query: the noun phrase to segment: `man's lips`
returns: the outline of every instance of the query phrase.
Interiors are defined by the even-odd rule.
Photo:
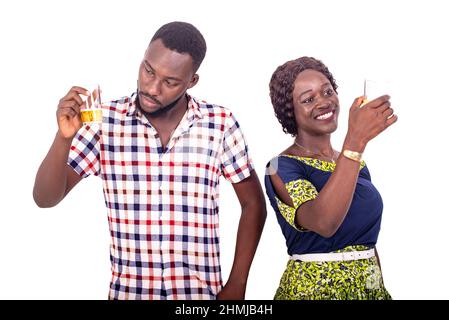
[[[141,98],[142,98],[148,103],[154,105],[161,106],[162,104],[158,101],[151,97],[142,93],[140,93]]]

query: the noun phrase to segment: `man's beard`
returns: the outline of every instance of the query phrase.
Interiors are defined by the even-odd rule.
[[[143,109],[140,104],[140,96],[141,94],[152,99],[154,101],[158,103],[160,102],[158,101],[149,95],[141,93],[140,92],[138,88],[137,90],[138,98],[136,101],[137,108],[147,117],[157,117],[161,116],[165,114],[175,107],[179,100],[185,96],[185,92],[183,93],[177,98],[172,102],[167,105],[161,107],[157,110],[153,112],[148,112]]]

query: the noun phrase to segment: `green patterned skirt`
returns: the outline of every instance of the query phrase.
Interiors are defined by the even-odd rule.
[[[375,256],[368,259],[364,259],[351,261],[323,262],[305,262],[289,260],[286,269],[283,274],[278,288],[274,298],[276,300],[372,300],[391,300],[391,297],[384,286],[381,271]],[[370,249],[364,246],[350,246],[336,252],[360,251]]]

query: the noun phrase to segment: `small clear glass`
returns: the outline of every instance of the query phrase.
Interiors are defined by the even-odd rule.
[[[391,82],[387,81],[376,80],[366,79],[364,82],[364,86],[363,90],[365,98],[361,106],[363,106],[368,103],[368,102],[377,98],[381,96],[386,95],[391,93],[391,86],[392,88]]]
[[[82,107],[80,111],[81,115],[81,119],[84,124],[102,123],[101,91],[99,85],[97,85],[96,89],[92,91],[90,95],[86,98]]]

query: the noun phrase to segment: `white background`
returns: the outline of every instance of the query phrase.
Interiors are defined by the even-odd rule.
[[[374,182],[384,198],[384,217],[378,244],[386,286],[395,299],[447,299],[449,250],[448,245],[447,167],[448,77],[449,70],[447,40],[448,20],[443,1],[225,1],[15,1],[0,2],[0,80],[2,120],[0,126],[0,299],[106,299],[110,277],[108,226],[100,179],[93,177],[84,181],[56,208],[39,210],[31,198],[35,174],[51,143],[57,128],[55,110],[59,99],[74,85],[88,86],[100,82],[106,100],[130,94],[135,88],[139,64],[149,41],[156,30],[164,23],[176,20],[191,22],[204,34],[208,45],[207,55],[199,71],[201,81],[190,93],[211,103],[223,105],[232,109],[244,129],[259,176],[263,181],[265,162],[291,144],[293,138],[284,134],[274,115],[268,94],[268,82],[275,68],[286,61],[305,55],[321,59],[332,71],[338,83],[341,108],[339,129],[333,137],[334,147],[340,148],[346,130],[347,110],[355,96],[362,95],[363,78],[367,77],[394,82],[391,94],[393,106],[399,117],[398,123],[369,144],[365,156]],[[286,248],[272,208],[268,206],[268,218],[250,274],[246,295],[248,299],[272,299],[287,261]],[[222,180],[220,221],[223,274],[225,280],[232,264],[237,226],[240,213],[237,199],[230,184]]]

